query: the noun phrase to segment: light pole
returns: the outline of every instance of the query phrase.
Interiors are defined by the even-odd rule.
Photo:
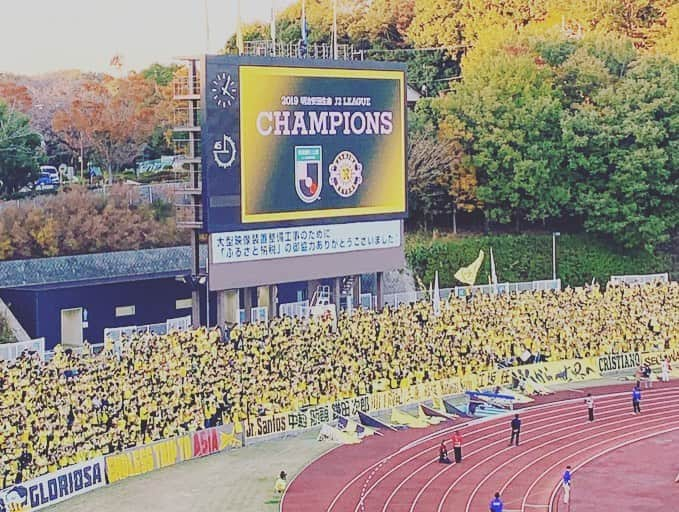
[[[205,28],[205,32],[206,42],[205,40],[206,48],[206,53],[209,53],[210,49],[210,34],[209,25],[208,4],[208,0],[204,0],[204,14]]]
[[[556,274],[556,238],[560,236],[560,232],[553,232],[552,235],[552,265],[553,275],[552,279],[555,281],[557,279]]]

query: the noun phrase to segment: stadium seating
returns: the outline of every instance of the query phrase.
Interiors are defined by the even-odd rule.
[[[613,286],[603,291],[597,286],[553,292],[529,292],[497,296],[481,295],[443,302],[440,316],[433,315],[430,303],[422,302],[382,311],[356,310],[351,316],[339,315],[336,330],[328,322],[280,318],[263,323],[235,326],[225,331],[201,329],[159,336],[146,333],[127,338],[119,351],[109,342],[102,353],[77,355],[60,349],[49,363],[23,357],[11,364],[0,362],[0,479],[0,488],[100,455],[215,425],[241,421],[247,417],[295,410],[308,405],[325,404],[387,388],[405,388],[415,383],[472,374],[499,366],[516,366],[531,362],[538,353],[541,360],[567,359],[619,352],[671,349],[679,344],[679,284],[661,283],[641,286]]]

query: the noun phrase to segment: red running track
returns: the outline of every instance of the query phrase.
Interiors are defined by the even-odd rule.
[[[595,398],[596,422],[588,423],[583,392],[568,392],[550,396],[551,401],[523,408],[520,412],[522,420],[521,446],[509,447],[509,416],[489,418],[468,422],[456,421],[425,429],[410,429],[404,432],[387,432],[384,436],[365,439],[361,444],[341,446],[325,454],[305,468],[290,484],[281,504],[281,512],[486,512],[493,493],[502,492],[506,512],[577,512],[574,501],[569,511],[561,502],[559,481],[566,465],[574,466],[574,483],[578,472],[597,464],[597,460],[646,440],[679,431],[679,385],[656,383],[653,390],[644,390],[641,416],[632,414],[630,383],[589,389]],[[462,464],[442,465],[438,463],[438,444],[444,439],[450,448],[449,438],[454,429],[460,429],[465,440]],[[605,488],[615,492],[617,469],[613,467]],[[632,511],[623,499],[618,503],[607,501],[618,512]],[[627,471],[634,467],[631,461]]]

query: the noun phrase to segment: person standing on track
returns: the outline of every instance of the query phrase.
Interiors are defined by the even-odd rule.
[[[519,438],[521,426],[521,421],[519,418],[519,414],[515,414],[514,418],[511,422],[511,430],[510,447],[515,441],[516,446],[519,446]]]
[[[641,390],[638,380],[632,392],[633,414],[641,414],[640,406],[641,396]]]
[[[652,388],[652,378],[653,378],[651,366],[647,363],[645,363],[642,368],[642,373],[645,386],[646,389]]]
[[[459,431],[457,429],[451,439],[453,445],[455,462],[456,464],[460,464],[462,461],[462,437]]]
[[[662,361],[661,366],[661,380],[664,382],[669,382],[670,378],[671,365],[668,357],[667,357]]]
[[[587,396],[584,401],[585,405],[586,404],[588,411],[588,418],[590,422],[594,421],[594,401],[590,392]]]
[[[562,478],[563,500],[564,504],[568,504],[570,499],[571,483],[571,466],[567,466]]]
[[[503,512],[504,506],[502,501],[500,498],[500,493],[496,492],[493,500],[491,500],[489,507],[489,511],[492,512]]]

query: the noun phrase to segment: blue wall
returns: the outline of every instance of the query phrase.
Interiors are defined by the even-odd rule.
[[[45,337],[46,348],[50,349],[60,342],[61,332],[61,310],[81,307],[87,310],[88,327],[83,329],[83,338],[91,343],[102,343],[105,328],[150,324],[164,322],[166,319],[190,315],[191,309],[176,310],[176,300],[190,298],[191,289],[185,284],[177,282],[173,277],[145,280],[95,284],[75,284],[0,290],[0,294],[31,337]],[[135,316],[115,317],[115,307],[135,305]],[[210,298],[211,324],[216,322],[216,297],[212,293]],[[205,321],[205,291],[204,286],[201,290],[201,318]]]
[[[298,290],[303,293],[303,300],[308,299],[307,294],[307,281],[297,282],[283,283],[278,285],[277,295],[279,304],[298,302]]]

